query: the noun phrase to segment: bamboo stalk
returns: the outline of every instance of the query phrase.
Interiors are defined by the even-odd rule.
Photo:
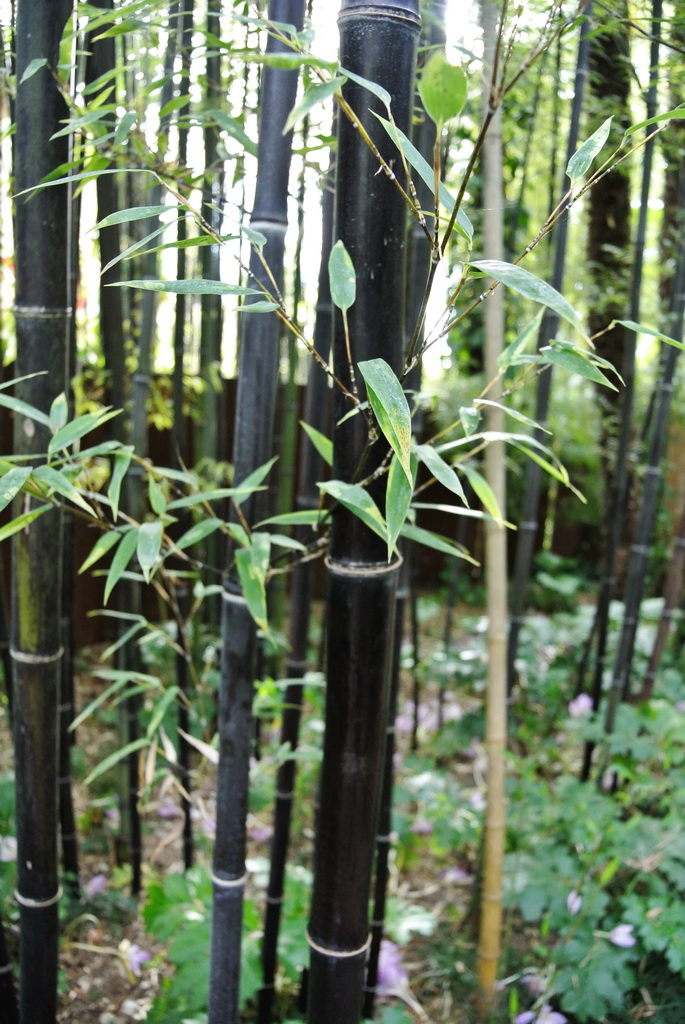
[[[54,1024],[57,998],[57,953],[59,888],[57,847],[58,707],[62,653],[60,630],[60,512],[52,510],[14,537],[11,652],[14,665],[14,733],[17,801],[17,899],[20,909],[20,1019],[33,1024]],[[17,201],[15,208],[16,277],[15,312],[18,375],[41,373],[16,386],[16,395],[48,413],[52,401],[65,386],[67,340],[71,311],[67,306],[67,189],[57,187]],[[51,139],[68,111],[48,67],[43,67],[28,79],[22,80],[31,60],[43,58],[56,68],[59,58],[59,43],[71,4],[21,0],[16,9],[17,82],[15,151],[15,189],[20,192],[37,184],[46,174],[68,159],[67,139]],[[30,458],[47,449],[49,430],[19,415],[15,418],[14,453]]]
[[[683,584],[683,576],[685,569],[685,509],[684,507],[673,543],[665,589],[663,609],[639,698],[641,702],[651,699],[657,673],[665,650],[668,637],[674,622],[674,616]]]
[[[240,959],[245,862],[246,823],[252,727],[252,702],[257,648],[256,627],[240,589],[230,550],[222,603],[222,660],[219,702],[219,762],[217,782],[217,825],[212,874],[214,891],[208,1024],[232,1024],[238,1017]],[[260,93],[261,110],[255,199],[250,224],[266,237],[263,253],[278,288],[283,281],[283,259],[292,132],[283,135],[283,127],[296,99],[297,73],[266,67],[263,72]],[[242,324],[234,437],[234,483],[239,484],[271,455],[279,354],[280,324],[275,316],[247,315]],[[302,28],[305,0],[271,0],[268,19]],[[264,502],[258,494],[245,500],[240,511],[249,524],[257,521]],[[261,281],[266,274],[257,253],[253,253],[249,269]],[[285,48],[283,43],[270,34],[266,51],[274,52]]]
[[[328,567],[327,680],[324,750],[320,781],[321,799],[314,862],[314,881],[308,937],[311,950],[307,1018],[309,1024],[357,1024],[361,1013],[366,953],[369,944],[368,903],[380,791],[394,639],[395,598],[399,561],[388,562],[386,544],[342,506],[334,510]],[[352,361],[381,356],[398,372],[404,353],[405,312],[404,305],[406,209],[394,185],[378,171],[377,161],[353,126],[344,118],[339,124],[335,232],[347,249],[357,274],[356,303],[347,311]],[[413,75],[420,24],[417,2],[361,4],[343,0],[339,15],[341,65],[388,90],[396,123],[408,133],[413,103]],[[350,405],[339,390],[334,398],[334,478],[353,481],[367,446],[366,428],[361,416],[339,423]],[[377,99],[350,80],[342,91],[366,132],[379,138],[371,108],[379,110]],[[353,370],[347,359],[347,337],[341,313],[335,318],[333,359],[345,387],[352,388]],[[364,472],[372,472],[386,454],[379,443],[364,464]],[[384,138],[378,147],[386,160],[396,160],[394,147]],[[384,482],[379,480],[370,489],[382,503]]]
[[[488,519],[485,528],[486,601],[488,620],[488,657],[485,744],[488,758],[487,773],[487,799],[483,843],[483,871],[478,959],[479,1000],[481,1019],[488,1019],[496,1004],[496,985],[501,943],[503,870],[505,839],[505,761],[507,730],[507,667],[506,663],[507,599],[507,546],[504,526]],[[487,258],[501,260],[504,254],[503,222],[502,119],[499,107],[489,125],[482,149],[484,252]],[[496,289],[484,304],[484,365],[486,381],[496,380],[499,372],[499,358],[504,346],[504,297],[502,289]],[[491,90],[495,89],[494,57],[498,41],[498,4],[492,0],[483,0],[482,15],[484,42],[484,64],[494,78],[485,85],[484,108],[492,107]],[[494,440],[485,449],[485,474],[502,514],[506,515],[506,483],[504,442]],[[500,433],[505,429],[503,410],[488,406],[485,417],[487,430]]]

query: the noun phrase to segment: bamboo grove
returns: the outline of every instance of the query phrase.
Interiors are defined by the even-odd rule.
[[[483,572],[487,623],[483,785],[486,801],[471,912],[474,997],[453,1019],[565,1021],[576,1004],[551,979],[530,1011],[501,996],[509,953],[503,918],[509,845],[506,764],[521,725],[516,708],[527,684],[520,670],[536,555],[551,547],[557,507],[584,499],[565,463],[565,438],[549,432],[559,392],[580,380],[599,422],[595,556],[600,566],[593,620],[568,681],[568,700],[593,718],[582,744],[581,784],[621,797],[618,726],[626,709],[651,701],[682,589],[684,512],[660,530],[675,547],[665,578],[663,617],[642,685],[634,679],[636,642],[664,489],[664,459],[676,433],[672,406],[684,321],[682,83],[677,57],[685,37],[681,2],[639,9],[640,33],[627,8],[598,12],[591,2],[470,7],[456,46],[453,3],[342,0],[335,16],[314,0],[270,0],[269,5],[225,0],[94,0],[90,4],[19,0],[3,25],[5,87],[0,158],[12,200],[0,240],[12,266],[11,317],[3,319],[1,510],[2,574],[3,716],[12,721],[17,871],[0,930],[0,1021],[55,1024],[58,1014],[58,954],[74,922],[87,918],[71,770],[82,730],[105,708],[115,708],[116,750],[90,767],[85,787],[108,777],[117,797],[116,861],[134,901],[150,906],[145,804],[159,783],[180,817],[179,845],[187,879],[201,861],[209,884],[204,986],[192,1022],[269,1024],[282,1018],[284,912],[294,846],[313,876],[297,928],[308,959],[298,966],[297,1012],[310,1024],[430,1018],[403,992],[415,1017],[385,1017],[381,964],[393,862],[395,725],[407,685],[403,640],[411,611],[413,640],[413,748],[420,746],[417,591],[423,550],[449,567],[451,596],[468,573]],[[280,696],[271,714],[279,745],[257,979],[247,977],[245,944],[251,871],[249,824],[267,678]],[[294,834],[308,684],[325,689],[312,833]],[[79,582],[93,576],[105,651],[90,673],[98,694],[84,706],[75,687]],[[662,189],[662,252],[655,268],[649,216]],[[206,800],[215,808],[210,851],[199,832]],[[168,679],[149,665],[156,645],[174,664]],[[611,606],[620,595],[624,619],[609,643]],[[651,343],[650,399],[637,375]],[[438,720],[444,726],[450,683],[440,682]],[[423,365],[445,352],[437,385]],[[571,255],[587,236],[586,267],[579,271]],[[75,566],[77,531],[89,550]],[[448,607],[444,649],[455,623]],[[574,889],[568,913],[581,909]]]

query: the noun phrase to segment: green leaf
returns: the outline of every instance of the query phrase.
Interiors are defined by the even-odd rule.
[[[109,215],[95,225],[95,229],[99,229],[118,224],[126,223],[158,216],[164,213],[168,213],[173,208],[166,205],[152,205],[150,206],[142,206],[129,208],[117,211]]]
[[[467,76],[462,68],[450,64],[442,51],[438,50],[427,61],[418,84],[418,90],[425,109],[431,119],[440,127],[460,114],[465,104],[467,93]]]
[[[48,445],[48,456],[69,447],[78,440],[113,417],[120,414],[120,410],[112,410],[107,408],[99,412],[84,414],[69,422],[54,434]]]
[[[468,502],[462,485],[455,471],[441,456],[435,449],[428,445],[417,445],[414,449],[416,456],[426,467],[435,479],[454,493],[468,506]]]
[[[605,144],[609,134],[613,117],[613,115],[604,121],[602,125],[582,144],[569,161],[566,171],[567,176],[571,179],[571,187],[574,191],[576,186],[584,177],[595,158]]]
[[[11,502],[27,480],[31,474],[31,467],[15,467],[11,469],[0,478],[0,512]]]
[[[374,113],[394,142],[399,145],[407,161],[416,171],[433,194],[435,185],[434,169],[399,128],[392,122],[385,119],[379,114]],[[457,214],[457,226],[461,234],[470,242],[473,237],[473,226],[461,206]],[[439,201],[450,215],[454,208],[455,200],[443,182],[439,183]]]
[[[239,501],[238,496],[234,497],[235,504],[239,505],[247,498],[249,494],[258,489],[262,482],[267,476],[278,457],[276,455],[266,463],[259,467],[251,473],[240,483],[236,489],[239,493]]]
[[[68,477],[51,466],[39,466],[34,471],[32,477],[66,498],[85,511],[94,516],[94,511]]]
[[[113,588],[119,580],[126,569],[136,549],[138,532],[136,528],[132,528],[124,533],[114,555],[107,577],[104,595],[104,603],[106,605]]]
[[[334,305],[345,312],[354,304],[356,297],[356,276],[354,266],[342,240],[338,240],[332,248],[329,257],[328,268],[331,296]]]
[[[26,528],[36,519],[45,512],[53,508],[52,504],[47,504],[36,507],[29,512],[25,513],[14,519],[8,524],[0,529],[0,542],[1,542],[18,532]]]
[[[271,544],[291,550],[301,551],[304,552],[307,550],[305,545],[290,536],[282,534],[269,533],[267,535],[270,539]],[[253,537],[261,535],[257,533],[253,533]]]
[[[49,420],[50,429],[54,434],[66,424],[68,415],[68,401],[65,393],[63,391],[54,399],[50,409]]]
[[[324,83],[310,85],[306,88],[303,98],[293,109],[288,116],[282,134],[286,135],[313,107],[326,102],[345,82],[345,78],[336,77]]]
[[[112,282],[112,287],[117,286],[128,287],[159,292],[196,295],[208,294],[225,295],[262,295],[261,290],[207,279],[196,279],[177,281],[171,281],[147,279],[116,282]]]
[[[685,118],[685,107],[682,106],[665,112],[660,113],[648,119],[635,124],[629,127],[625,132],[624,139],[636,132],[654,124]]]
[[[507,346],[498,358],[498,365],[504,370],[518,362],[522,351],[533,337],[538,333],[544,310],[539,310],[533,319],[517,336],[511,344]]]
[[[141,524],[138,530],[137,549],[137,558],[146,582],[150,582],[155,566],[159,559],[163,533],[163,524],[161,519]]]
[[[464,406],[460,407],[459,412],[460,418],[464,432],[467,436],[475,433],[478,428],[480,417],[479,411],[473,405],[468,407]]]
[[[300,424],[324,462],[331,467],[333,463],[333,442],[315,428],[300,420]]]
[[[147,738],[141,738],[130,743],[119,749],[99,763],[97,767],[93,769],[84,781],[84,785],[87,786],[97,778],[108,771],[131,754],[147,746],[149,742]]]
[[[213,119],[221,131],[225,131],[230,137],[235,139],[247,152],[254,156],[257,156],[257,145],[245,132],[242,125],[239,120],[218,109],[213,109],[208,112],[209,117]]]
[[[374,500],[363,487],[337,480],[333,480],[316,485],[324,492],[328,494],[354,514],[358,516],[373,532],[387,542],[387,529],[385,521]]]
[[[118,147],[128,136],[131,130],[136,123],[137,119],[137,115],[135,111],[127,111],[123,116],[117,126],[114,135],[113,141],[114,147]]]
[[[42,68],[47,66],[48,62],[47,58],[34,58],[29,62],[24,71],[20,80],[20,85],[31,78],[34,75]]]
[[[10,409],[16,415],[24,416],[50,428],[50,421],[48,416],[42,411],[18,398],[0,393],[0,406]]]
[[[276,525],[285,527],[292,526],[310,526],[315,527],[329,514],[324,510],[302,510],[294,512],[281,514],[266,519],[257,524],[258,527],[269,525]]]
[[[112,684],[103,691],[91,702],[87,705],[69,725],[69,731],[72,732],[96,710],[112,696],[118,692],[130,682],[132,682],[138,678],[135,673],[129,672],[120,672]],[[102,677],[102,673],[98,672],[97,675]]]
[[[146,730],[146,735],[149,741],[153,738],[162,721],[167,710],[175,701],[180,691],[178,686],[172,685],[166,691],[158,702],[154,705],[149,723]]]
[[[256,300],[256,301],[240,305],[236,308],[239,313],[269,313],[279,309],[279,304],[276,302],[268,300]]]
[[[593,362],[589,353],[586,355],[584,351],[560,342],[555,342],[551,345],[543,347],[540,351],[541,360],[545,363],[558,365],[589,380],[606,386],[615,391],[619,390],[598,368]]]
[[[338,68],[342,75],[371,92],[384,104],[389,116],[390,112],[391,97],[387,90],[378,84],[373,82],[342,67]]]
[[[110,260],[106,265],[102,267],[101,273],[104,273],[114,266],[118,263],[129,258],[134,254],[139,252],[151,241],[163,234],[169,226],[168,222],[159,225],[143,237],[136,240]],[[128,282],[109,282],[108,287],[122,286]]]
[[[460,546],[448,538],[406,522],[401,531],[401,536],[413,542],[427,546],[450,556],[464,559],[475,565],[480,564]]]
[[[472,467],[464,463],[459,465],[459,469],[468,479],[475,493],[488,513],[499,523],[503,523],[503,517],[496,498],[489,484],[483,476],[476,470]]]
[[[266,598],[265,575],[259,572],[253,561],[251,548],[242,548],[236,552],[235,558],[243,594],[253,619],[265,633],[269,633]]]
[[[476,399],[474,403],[477,407],[485,406],[500,409],[504,414],[521,423],[533,429],[541,430],[545,433],[552,433],[545,427],[543,427],[535,421],[514,408],[504,405],[500,403],[484,399]]]
[[[175,542],[175,547],[181,550],[199,543],[222,526],[224,522],[220,519],[211,517],[202,520],[191,527]]]
[[[411,416],[408,404],[400,383],[390,366],[381,358],[359,362],[359,369],[365,381],[369,400],[381,430],[397,456],[411,486],[413,487],[410,456],[411,446]]]
[[[114,458],[114,464],[111,478],[108,490],[108,496],[111,503],[113,517],[116,521],[118,514],[121,486],[130,464],[132,455],[132,451],[126,450],[117,453]]]
[[[635,322],[631,320],[617,320],[612,322],[621,325],[640,334],[648,335],[682,350],[685,350],[685,344],[657,330]]]
[[[167,508],[166,501],[163,489],[151,473],[148,477],[148,496],[151,509],[157,515],[163,515]]]
[[[84,561],[78,571],[80,575],[94,564],[117,544],[121,538],[121,534],[117,531],[113,530],[109,530],[99,536],[89,554]]]
[[[221,488],[208,491],[201,491],[170,502],[166,507],[168,512],[191,507],[200,503],[218,501],[227,499],[240,497],[244,500],[248,496],[258,490],[264,490],[264,488],[255,488],[247,486],[240,487]]]
[[[388,552],[388,562],[390,562],[396,546],[397,539],[404,524],[411,504],[413,489],[396,455],[392,459],[389,468],[386,495],[386,514],[388,538],[387,542]]]
[[[586,334],[581,321],[569,302],[554,288],[546,282],[519,266],[496,260],[481,260],[470,263],[469,265],[498,281],[527,298],[547,306],[567,321],[586,339]]]

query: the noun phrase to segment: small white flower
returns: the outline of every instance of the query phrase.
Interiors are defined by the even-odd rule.
[[[0,862],[14,862],[17,858],[17,839],[13,836],[0,837]]]

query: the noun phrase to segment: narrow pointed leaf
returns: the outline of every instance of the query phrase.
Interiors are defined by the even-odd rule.
[[[543,315],[543,310],[539,310],[533,319],[504,350],[498,358],[498,364],[503,369],[507,369],[508,367],[517,363],[528,342],[535,338],[539,330],[540,323]]]
[[[236,552],[235,558],[243,594],[253,619],[265,633],[269,633],[267,614],[265,579],[257,570],[252,559],[252,551],[248,548],[242,548]]]
[[[576,186],[585,176],[595,158],[605,144],[609,134],[613,116],[609,116],[603,123],[578,149],[569,161],[566,172],[571,181],[571,187],[575,190]]]
[[[175,543],[175,547],[181,550],[199,543],[222,526],[223,524],[222,520],[217,518],[207,518],[195,524],[186,531]]]
[[[72,732],[89,717],[104,703],[132,681],[130,673],[122,673],[120,678],[118,678],[87,705],[69,725],[69,731]]]
[[[163,525],[161,520],[142,523],[138,530],[137,549],[137,558],[146,582],[150,581],[154,569],[159,559],[163,533]]]
[[[418,445],[414,448],[417,457],[426,467],[435,479],[454,493],[463,501],[464,505],[468,506],[468,502],[462,485],[453,467],[448,464],[435,449],[428,445]]]
[[[304,552],[307,550],[305,545],[293,538],[282,534],[268,533],[271,544],[277,546],[292,550]],[[253,538],[259,534],[253,533]]]
[[[459,469],[468,479],[475,493],[488,513],[499,523],[503,522],[502,513],[494,493],[485,478],[474,468],[465,463],[459,465]]]
[[[47,66],[48,62],[47,58],[34,58],[29,62],[24,71],[20,81],[20,85],[32,77],[43,67]]]
[[[151,473],[148,478],[148,497],[152,511],[157,515],[163,515],[167,507],[164,492],[162,488]]]
[[[49,416],[40,410],[25,402],[12,396],[0,393],[0,406],[10,409],[15,415],[19,415],[27,417],[49,428],[50,424]]]
[[[31,475],[31,467],[15,467],[11,469],[0,478],[0,512],[11,502],[27,480]]]
[[[136,240],[110,260],[106,265],[102,267],[101,273],[104,273],[120,262],[125,260],[137,253],[142,249],[150,242],[157,238],[165,232],[170,224],[162,223],[142,238]],[[108,287],[123,286],[128,282],[110,282]]]
[[[224,500],[231,498],[241,498],[242,501],[251,494],[258,490],[263,490],[265,488],[245,486],[240,487],[222,488],[204,492],[198,492],[170,502],[167,506],[168,512],[191,507],[200,503]]]
[[[258,527],[269,525],[274,525],[286,527],[291,526],[316,526],[329,514],[324,510],[302,510],[289,513],[280,514],[266,519],[257,524]]]
[[[63,391],[53,400],[49,415],[50,429],[55,433],[62,428],[66,424],[68,415],[68,403],[66,395]]]
[[[282,134],[285,135],[298,124],[300,120],[316,106],[325,102],[344,84],[346,79],[342,77],[336,77],[326,82],[308,86],[301,100],[293,109],[288,116]]]
[[[614,322],[640,334],[648,335],[682,350],[685,350],[685,344],[657,330],[635,322],[630,320],[616,320]]]
[[[154,706],[151,717],[146,730],[148,740],[152,739],[157,731],[169,707],[174,704],[180,691],[177,685],[172,685],[168,689]]]
[[[96,413],[87,413],[65,424],[52,438],[48,447],[48,455],[69,447],[78,440],[113,417],[119,414],[119,410],[106,409]]]
[[[385,521],[374,500],[363,487],[337,480],[332,480],[317,485],[323,492],[328,494],[354,514],[358,516],[369,528],[387,542],[387,529]]]
[[[568,322],[586,339],[586,334],[580,319],[571,305],[555,288],[522,267],[496,260],[481,260],[468,264],[522,295],[551,309]]]
[[[126,532],[123,536],[114,554],[110,568],[107,577],[104,595],[104,603],[106,605],[113,588],[119,580],[126,569],[136,549],[138,529],[133,528]]]
[[[389,563],[396,548],[397,539],[404,524],[410,507],[413,491],[413,487],[407,479],[406,474],[400,464],[397,456],[393,456],[390,464],[387,483],[385,508],[388,534],[387,542]],[[417,459],[413,459],[414,465]]]
[[[333,442],[315,428],[300,420],[300,424],[324,462],[330,467],[333,463]]]
[[[479,407],[484,406],[500,409],[504,414],[521,423],[533,429],[539,429],[546,433],[552,433],[545,427],[543,427],[534,420],[515,409],[500,403],[484,399],[476,399],[474,404]]]
[[[95,225],[95,229],[99,229],[113,225],[131,222],[158,216],[168,212],[173,208],[165,205],[152,205],[146,206],[133,207],[117,211],[104,218]]]
[[[118,516],[119,502],[122,483],[130,464],[132,455],[130,451],[124,451],[116,454],[110,483],[108,490],[108,497],[111,503],[113,519],[116,520]]]
[[[259,488],[262,482],[268,475],[272,467],[277,460],[277,455],[266,463],[259,467],[247,476],[239,485],[240,495],[233,498],[235,502],[238,506],[247,498],[248,494]]]
[[[34,470],[33,477],[37,480],[66,498],[93,516],[93,510],[67,476],[50,466],[41,466]]]
[[[685,118],[685,107],[682,106],[665,112],[660,113],[648,119],[635,124],[631,126],[626,130],[624,138],[626,138],[638,131],[655,124],[681,119]]]
[[[573,349],[560,345],[545,346],[540,352],[542,362],[558,365],[589,380],[606,386],[615,391],[619,390],[584,353],[577,349]]]
[[[431,119],[440,127],[460,114],[465,104],[467,93],[467,76],[462,68],[450,64],[442,51],[438,50],[428,59],[418,84],[418,90],[425,109]]]
[[[371,92],[384,104],[389,116],[391,116],[390,111],[391,99],[390,95],[386,89],[376,83],[371,81],[340,66],[339,70],[342,75]]]
[[[460,418],[464,432],[468,437],[477,431],[480,420],[480,415],[477,409],[473,405],[468,407],[464,406],[460,407],[459,412]]]
[[[259,295],[264,294],[258,289],[235,285],[214,280],[196,279],[177,281],[154,280],[153,279],[118,282],[113,282],[111,286],[129,287],[158,292],[167,292],[177,294],[187,294],[194,295],[198,294],[235,295]]]
[[[116,751],[108,757],[103,760],[87,777],[84,781],[84,785],[88,785],[103,774],[104,774],[134,752],[147,746],[149,742],[147,738],[141,738],[126,745]]]
[[[447,538],[409,523],[406,523],[401,531],[401,535],[409,540],[432,548],[450,556],[461,558],[475,565],[480,564],[460,546]]]
[[[354,304],[356,297],[356,276],[354,266],[342,240],[338,240],[332,248],[329,256],[328,267],[331,296],[334,305],[345,312]]]
[[[365,381],[369,400],[381,430],[397,456],[411,486],[413,486],[410,457],[411,445],[411,416],[407,400],[399,380],[385,360],[381,358],[359,362],[359,369]]]
[[[18,532],[29,527],[32,522],[45,512],[55,507],[50,504],[45,504],[33,509],[29,512],[22,514],[0,529],[0,542],[8,538]]]
[[[81,574],[93,565],[117,544],[121,539],[121,535],[118,531],[110,530],[99,536],[91,551],[82,564],[78,571]]]

